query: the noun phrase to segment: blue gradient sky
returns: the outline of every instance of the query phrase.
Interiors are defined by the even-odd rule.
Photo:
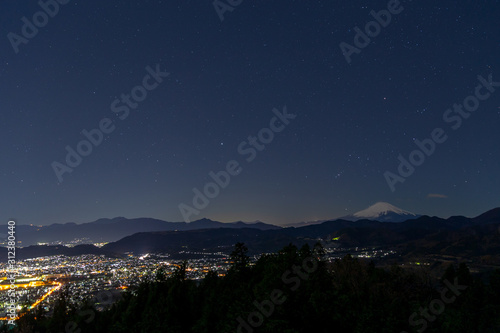
[[[103,217],[151,217],[181,222],[180,203],[192,204],[193,188],[202,188],[210,179],[207,173],[224,169],[229,159],[241,162],[242,170],[194,219],[205,217],[220,221],[259,220],[277,224],[338,217],[360,210],[380,200],[417,213],[442,216],[459,215],[474,216],[499,205],[500,87],[455,132],[443,120],[443,112],[473,93],[480,74],[500,82],[499,1],[455,1],[423,2],[400,1],[404,9],[348,64],[340,49],[340,42],[353,43],[356,26],[363,28],[372,19],[369,11],[387,9],[387,1],[353,1],[341,4],[330,1],[244,1],[220,21],[211,1],[70,1],[26,44],[20,45],[17,55],[6,35],[11,32],[21,35],[22,17],[30,19],[41,9],[35,0],[25,4],[12,0],[0,2],[1,35],[0,44],[0,152],[0,222],[15,217],[19,224],[91,221]],[[399,153],[406,157],[416,148],[414,139],[423,140],[437,127],[444,128],[449,138],[392,193],[384,177],[384,171],[397,172]],[[74,148],[84,137],[80,131],[96,128],[102,118],[112,119],[116,128],[60,183],[50,163],[65,160],[67,144]],[[158,65],[171,74],[123,121],[110,108],[113,101],[139,84],[147,73],[145,67]],[[297,115],[250,163],[238,151],[239,144],[269,125],[274,108]]]

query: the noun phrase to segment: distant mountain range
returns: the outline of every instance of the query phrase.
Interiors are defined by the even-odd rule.
[[[171,231],[184,231],[205,229],[229,228],[234,229],[249,228],[261,230],[274,230],[279,229],[283,227],[257,221],[246,223],[241,221],[228,223],[219,222],[208,219],[202,219],[188,223],[184,222],[170,222],[152,218],[140,218],[128,219],[124,217],[117,217],[112,219],[104,218],[91,222],[79,224],[74,223],[54,224],[46,226],[24,225],[18,225],[16,229],[17,233],[17,240],[21,242],[21,246],[26,246],[59,242],[67,243],[77,239],[85,239],[84,243],[94,243],[113,242],[134,234],[140,232]],[[376,220],[383,222],[400,222],[412,218],[416,218],[420,216],[393,206],[387,203],[379,202],[360,212],[340,218],[341,220],[356,221],[362,219]],[[300,227],[325,223],[327,219],[288,225],[286,226]],[[6,234],[0,235],[0,239],[7,238]]]
[[[474,218],[456,216],[445,219],[436,217],[422,216],[397,223],[389,223],[364,219],[355,221],[339,220],[328,221],[320,224],[296,228],[282,228],[266,225],[248,225],[236,223],[222,228],[214,221],[200,221],[197,225],[214,227],[194,230],[139,232],[108,244],[100,248],[88,245],[69,249],[62,246],[34,246],[17,249],[16,253],[20,259],[29,257],[62,254],[72,255],[89,253],[113,255],[121,255],[126,252],[140,254],[159,252],[169,254],[174,258],[185,257],[186,253],[215,252],[230,253],[235,242],[244,242],[250,250],[250,254],[256,254],[276,251],[291,243],[298,245],[315,243],[320,240],[326,247],[345,248],[364,247],[396,248],[401,257],[433,255],[454,256],[470,259],[474,258],[500,265],[500,208],[496,208]],[[116,223],[108,220],[98,220],[92,225],[99,230],[98,225],[103,226],[110,225],[115,227],[114,231],[118,232]],[[5,261],[7,251],[0,251],[0,260]]]
[[[266,230],[248,229],[220,229],[166,232],[139,233],[106,245],[102,249],[108,252],[115,253],[133,252],[139,254],[154,252],[170,253],[175,257],[178,253],[186,251],[197,252],[214,252],[221,251],[229,253],[236,242],[244,242],[250,250],[250,254],[256,254],[276,251],[288,244],[293,243],[299,246],[306,244],[313,245],[320,240],[326,247],[346,248],[361,247],[376,247],[397,249],[402,258],[408,256],[424,256],[430,254],[464,257],[468,259],[477,258],[479,262],[486,259],[500,266],[500,207],[474,218],[458,216],[443,219],[436,217],[423,216],[398,223],[379,222],[365,219],[356,221],[337,220],[325,222],[321,224],[302,227]]]
[[[76,238],[87,238],[89,243],[113,242],[133,234],[140,232],[167,231],[183,231],[201,229],[228,228],[240,229],[243,228],[250,228],[262,230],[280,229],[281,227],[261,222],[246,223],[239,221],[238,222],[226,223],[219,222],[208,219],[202,219],[188,223],[184,222],[171,222],[150,218],[139,218],[129,219],[122,217],[117,217],[112,219],[103,218],[92,222],[80,224],[73,223],[53,224],[46,226],[20,225],[16,226],[16,232],[17,240],[22,242],[22,246],[35,245],[39,243],[50,243],[58,241],[64,242],[68,242],[72,241]]]

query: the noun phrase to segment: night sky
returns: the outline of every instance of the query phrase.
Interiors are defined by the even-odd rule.
[[[401,1],[389,23],[348,61],[339,44],[345,42],[354,48],[355,26],[365,32],[365,25],[374,19],[369,12],[388,9],[388,1],[244,1],[219,16],[211,0],[155,1],[90,1],[62,0],[56,15],[35,15],[43,9],[36,1],[3,0],[0,4],[1,39],[0,46],[0,153],[0,222],[14,217],[19,224],[82,223],[105,217],[151,217],[173,221],[184,220],[178,206],[182,203],[193,208],[194,187],[203,191],[204,185],[213,181],[208,173],[224,170],[230,160],[240,164],[225,187],[189,220],[205,217],[221,221],[263,221],[277,224],[333,218],[353,213],[381,200],[417,213],[441,216],[459,215],[474,216],[499,205],[500,175],[500,89],[494,83],[481,89],[483,99],[475,112],[449,113],[447,122],[443,118],[447,110],[475,93],[479,76],[500,83],[500,1]],[[431,138],[434,130],[440,128],[445,137],[404,182],[396,182],[392,191],[384,175],[387,171],[398,176],[399,155],[407,160],[417,147],[416,142]],[[85,137],[82,131],[97,129],[103,120],[108,133],[103,133],[103,141],[59,180],[53,165],[66,165],[67,146],[74,150]],[[255,154],[241,154],[237,147],[250,149],[249,138],[260,133],[268,142],[261,151],[253,147]],[[27,39],[21,34],[26,21],[31,25],[35,16],[41,27]],[[264,130],[282,110],[296,117],[272,122],[280,132]],[[130,95],[133,90],[142,101],[121,101],[122,95]],[[152,90],[141,88],[147,74],[146,83]]]

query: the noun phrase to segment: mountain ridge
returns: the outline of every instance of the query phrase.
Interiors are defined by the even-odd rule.
[[[251,223],[246,223],[241,221],[224,223],[225,222],[214,221],[206,218],[190,222],[172,222],[151,218],[137,218],[129,219],[122,217],[116,217],[114,218],[101,218],[94,221],[77,224],[73,222],[63,223],[56,223],[45,226],[23,225],[17,225],[16,229],[18,233],[17,237],[23,246],[35,245],[41,243],[70,242],[78,238],[88,244],[93,243],[103,243],[116,241],[124,237],[140,232],[166,231],[175,230],[186,230],[218,228],[252,228],[265,230],[272,229],[279,229],[282,227],[262,222]],[[6,234],[2,235],[6,238]]]
[[[373,247],[394,248],[403,256],[423,256],[433,253],[438,255],[475,256],[480,260],[487,259],[500,265],[500,208],[495,208],[476,217],[453,216],[446,219],[426,215],[399,223],[389,223],[365,219],[353,221],[339,219],[324,222],[320,224],[296,228],[292,227],[263,230],[252,228],[209,228],[205,229],[140,232],[125,237],[117,241],[109,243],[100,248],[92,246],[77,246],[70,248],[63,246],[32,246],[15,249],[20,258],[24,258],[59,254],[74,255],[93,253],[119,256],[126,252],[140,254],[152,252],[170,253],[173,257],[186,256],[186,252],[229,253],[236,242],[244,242],[250,250],[250,254],[268,253],[292,243],[297,245],[306,244],[313,245],[320,240],[325,246],[336,248]],[[6,260],[7,251],[1,251],[0,260]]]

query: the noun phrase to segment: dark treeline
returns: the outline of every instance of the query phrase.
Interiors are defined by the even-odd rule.
[[[226,276],[220,277],[211,272],[199,283],[186,278],[186,264],[182,265],[168,278],[162,271],[157,272],[155,282],[146,283],[129,292],[109,309],[102,312],[94,311],[90,301],[77,310],[69,306],[64,291],[59,297],[52,316],[47,317],[40,310],[25,315],[19,320],[17,332],[83,332],[131,332],[214,333],[237,332],[301,333],[318,332],[384,332],[454,332],[481,333],[500,332],[500,271],[493,272],[485,279],[473,278],[465,264],[450,266],[440,280],[436,281],[423,271],[411,271],[394,266],[389,269],[376,268],[374,264],[358,260],[349,256],[331,263],[322,260],[322,249],[319,245],[313,249],[307,246],[300,248],[290,245],[275,254],[262,256],[254,265],[250,265],[244,244],[237,244],[231,256],[233,263]]]

